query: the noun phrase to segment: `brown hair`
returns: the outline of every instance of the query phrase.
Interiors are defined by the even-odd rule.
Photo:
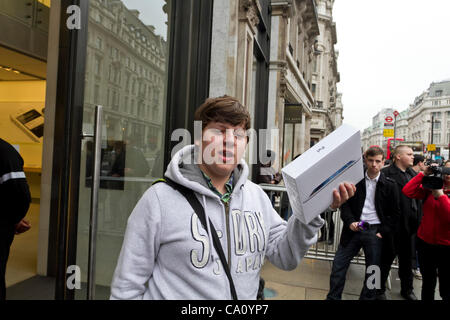
[[[241,104],[236,98],[225,95],[224,96],[213,98],[209,98],[196,110],[194,118],[195,121],[202,121],[202,130],[211,122],[227,123],[234,126],[242,125],[245,130],[250,129],[251,120],[250,115],[246,107]]]
[[[382,159],[384,159],[384,152],[380,147],[374,146],[366,150],[366,151],[364,155],[366,159],[370,156],[371,157],[379,155],[382,155]]]

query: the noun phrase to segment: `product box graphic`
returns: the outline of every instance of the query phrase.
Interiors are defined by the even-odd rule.
[[[333,189],[338,189],[340,183],[345,182],[356,184],[364,177],[360,133],[357,129],[349,125],[344,124],[331,133],[282,169],[283,179],[288,193],[290,204],[294,212],[301,221],[306,224],[328,208],[331,204],[333,200]]]

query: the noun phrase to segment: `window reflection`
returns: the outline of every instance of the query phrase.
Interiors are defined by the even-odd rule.
[[[142,151],[150,169],[143,177],[159,177],[163,173],[162,163],[158,163],[163,146],[163,134],[164,126],[167,58],[168,54],[167,37],[167,2],[160,0],[144,1],[92,0],[89,6],[89,30],[88,39],[84,121],[86,130],[93,131],[93,117],[95,105],[100,103],[104,108],[104,119],[107,143],[104,151],[105,157],[114,158],[114,146],[118,140],[125,143],[126,137],[133,137],[134,141],[133,147]]]
[[[89,7],[88,39],[86,61],[84,110],[83,119],[83,133],[93,133],[95,105],[102,105],[104,112],[102,131],[101,173],[100,188],[98,199],[97,265],[96,282],[98,286],[109,287],[120,250],[128,218],[136,204],[153,180],[163,176],[163,161],[167,72],[168,52],[168,16],[170,1],[158,0],[145,1],[139,0],[90,0]],[[84,139],[83,146],[81,176],[84,181],[80,186],[77,245],[77,264],[82,270],[82,282],[86,282],[87,263],[90,198],[90,187],[92,183],[92,141]],[[97,298],[108,298],[109,290],[98,290]]]

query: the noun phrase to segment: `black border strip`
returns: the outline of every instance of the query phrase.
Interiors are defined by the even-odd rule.
[[[88,8],[88,1],[80,0],[61,0],[59,52],[57,83],[54,141],[52,179],[48,260],[48,275],[56,276],[55,299],[73,299],[75,292],[67,290],[66,284],[67,276],[66,271],[68,266],[76,264],[76,239],[81,147],[82,115],[83,111],[84,89],[85,83],[84,79],[86,58]],[[68,17],[66,10],[69,5],[77,5],[81,10],[81,30],[69,30],[65,23]]]
[[[196,109],[209,95],[210,67],[212,35],[213,0],[174,0],[172,6],[172,15],[170,40],[170,59],[168,73],[166,136],[164,163],[165,169],[171,160],[171,150],[179,141],[170,141],[171,134],[175,129],[182,128],[188,129],[193,139],[194,115]]]

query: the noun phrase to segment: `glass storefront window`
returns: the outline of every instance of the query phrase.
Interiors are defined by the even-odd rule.
[[[83,132],[88,133],[93,132],[95,108],[98,104],[103,106],[101,177],[99,196],[96,273],[96,298],[105,299],[109,297],[109,288],[120,251],[128,218],[137,202],[153,181],[163,176],[163,160],[166,104],[167,63],[169,55],[168,36],[170,1],[158,0],[147,1],[135,0],[90,0],[89,5],[88,42],[86,52],[86,74],[83,119]],[[90,202],[92,147],[92,139],[83,139],[82,149],[77,246],[77,263],[81,269],[82,279],[82,289],[86,288]],[[86,290],[76,290],[76,299],[86,299]]]

